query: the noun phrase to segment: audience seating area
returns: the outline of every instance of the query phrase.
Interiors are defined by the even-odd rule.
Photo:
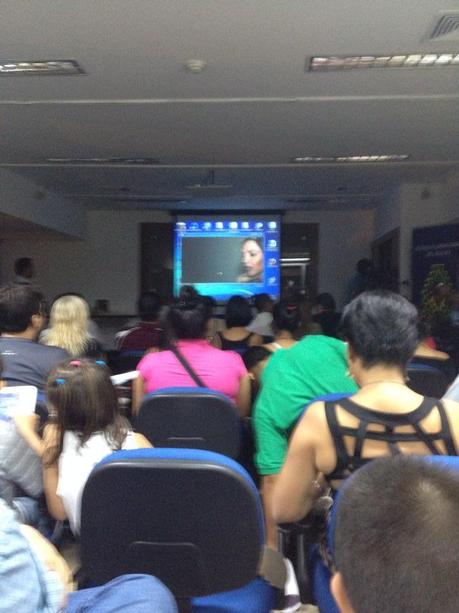
[[[18,419],[17,430],[43,459],[48,510],[59,521],[54,540],[59,548],[69,538],[81,563],[77,576],[79,590],[103,586],[121,575],[142,574],[157,577],[172,592],[180,611],[202,613],[268,613],[274,610],[294,611],[302,602],[316,604],[322,613],[340,613],[330,591],[330,570],[323,565],[323,534],[328,529],[328,546],[332,552],[335,510],[329,489],[301,522],[278,523],[278,552],[269,551],[270,510],[265,487],[271,476],[277,480],[285,477],[279,468],[257,474],[252,461],[253,447],[251,419],[268,378],[274,371],[282,388],[283,360],[290,355],[307,356],[308,339],[289,338],[292,345],[273,354],[264,347],[248,370],[238,354],[217,380],[223,387],[231,375],[240,387],[232,397],[204,385],[213,363],[200,363],[202,347],[211,347],[206,338],[212,308],[195,292],[176,306],[197,317],[193,324],[200,331],[197,339],[176,325],[187,342],[180,346],[181,336],[170,336],[168,345],[153,348],[155,357],[168,350],[174,370],[190,378],[190,384],[162,387],[147,393],[146,381],[136,372],[131,394],[131,383],[120,386],[118,407],[104,407],[105,395],[99,396],[102,385],[117,401],[109,375],[136,370],[137,364],[149,351],[109,352],[106,363],[75,356],[52,368],[45,393],[41,391],[36,409],[41,424],[35,433],[25,430]],[[346,373],[346,347],[341,340],[323,335],[310,346],[323,344],[335,361],[334,384],[327,385],[327,363],[321,361],[306,383],[312,385],[303,398],[302,382],[297,389],[286,389],[282,402],[270,397],[279,415],[276,425],[269,424],[272,444],[287,447],[299,422],[310,416],[309,406],[335,402],[355,394],[358,388]],[[443,373],[430,365],[407,364],[407,386],[402,379],[405,372],[393,370],[388,380],[365,380],[369,368],[364,358],[350,354],[349,367],[360,389],[377,384],[402,385],[424,396],[441,399],[449,385]],[[66,529],[65,500],[59,506],[61,458],[68,450],[68,432],[76,439],[76,454],[86,448],[92,455],[85,466],[89,475],[75,503],[81,522],[70,521],[73,533]],[[373,458],[364,457],[358,435],[365,436],[371,422],[352,428],[336,418],[336,406],[323,405],[330,426],[334,408],[336,423],[329,428],[334,438],[339,428],[356,439],[353,458],[358,466]],[[285,594],[286,568],[284,557],[291,560],[297,581],[291,603]],[[49,431],[60,427],[64,429],[59,453],[50,461]],[[295,421],[282,425],[282,415],[287,397],[294,400]],[[248,413],[240,395],[249,378],[253,403]],[[459,470],[459,459],[440,456],[432,460]],[[384,426],[389,448],[393,451],[395,427]],[[55,467],[54,497],[49,498],[50,465]],[[448,452],[454,449],[454,441],[449,443],[442,416],[442,436]],[[92,437],[95,432],[103,441],[102,449],[114,450],[110,455],[100,451]],[[434,435],[424,433],[413,421],[416,435],[421,430],[421,443]],[[97,415],[103,425],[86,434]],[[266,444],[259,430],[255,435],[257,445]],[[196,345],[186,359],[183,354],[191,342]],[[271,359],[277,370],[264,369]],[[263,481],[260,495],[257,481],[260,474]],[[40,512],[47,515],[42,496]],[[331,507],[331,523],[324,523]],[[301,359],[296,366],[300,377],[302,366]],[[431,439],[425,444],[436,452]],[[3,298],[0,294],[0,323]],[[326,485],[314,482],[319,489]]]

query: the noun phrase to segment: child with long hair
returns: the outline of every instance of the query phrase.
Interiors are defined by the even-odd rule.
[[[61,520],[68,518],[73,532],[78,534],[80,526],[81,499],[84,486],[94,466],[113,451],[124,449],[134,449],[152,446],[143,435],[132,432],[129,422],[119,414],[116,392],[109,376],[109,370],[103,362],[97,361],[72,359],[61,363],[50,373],[47,384],[47,396],[50,409],[51,423],[45,428],[44,477],[44,485],[48,508],[52,516]]]

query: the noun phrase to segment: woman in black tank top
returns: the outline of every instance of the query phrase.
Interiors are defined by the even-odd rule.
[[[287,457],[274,492],[274,514],[279,523],[301,520],[312,507],[324,484],[337,488],[343,479],[364,464],[376,458],[399,453],[427,455],[456,455],[459,438],[459,404],[448,400],[442,401],[423,397],[408,388],[405,379],[405,369],[414,352],[417,342],[417,313],[415,307],[402,297],[388,292],[374,291],[363,293],[352,301],[344,311],[341,325],[344,336],[348,343],[349,372],[361,389],[353,396],[330,402],[314,402],[305,412],[291,439]]]
[[[252,321],[252,312],[249,304],[247,300],[241,296],[232,296],[228,301],[225,312],[225,318],[226,330],[217,334],[213,344],[218,348],[225,350],[233,350],[242,355],[250,346],[262,345],[263,341],[262,337],[256,334],[250,332],[245,328]]]

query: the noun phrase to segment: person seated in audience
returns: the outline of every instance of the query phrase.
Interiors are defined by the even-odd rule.
[[[50,313],[49,327],[44,330],[40,338],[40,342],[49,346],[59,347],[67,351],[70,356],[77,357],[99,358],[103,357],[103,349],[99,342],[91,336],[88,330],[89,316],[90,316],[89,307],[85,300],[79,296],[74,294],[67,294],[58,298],[53,302]]]
[[[457,374],[455,364],[451,357],[446,353],[433,348],[428,344],[427,340],[430,336],[430,328],[424,320],[419,320],[418,329],[419,342],[417,346],[413,357],[409,365],[424,365],[431,366],[442,372],[445,376],[450,385]]]
[[[151,447],[150,443],[142,435],[133,432],[128,421],[119,414],[117,395],[110,378],[110,372],[103,362],[70,359],[56,366],[50,374],[47,383],[47,395],[50,411],[50,424],[45,427],[44,441],[45,449],[43,454],[44,468],[44,486],[49,511],[53,517],[59,520],[68,519],[73,532],[78,535],[80,526],[81,498],[84,486],[91,471],[98,462],[115,450]]]
[[[170,591],[155,577],[140,574],[122,575],[104,585],[74,592],[73,576],[65,560],[49,541],[31,527],[22,525],[17,521],[12,510],[0,498],[0,541],[2,545],[0,560],[0,581],[2,588],[2,597],[0,601],[0,613],[10,613],[15,610],[19,613],[79,613],[86,611],[109,613],[122,610],[140,613],[177,613],[176,603]]]
[[[255,294],[253,299],[253,303],[257,313],[254,319],[247,325],[246,329],[250,332],[254,333],[262,337],[273,337],[273,331],[272,325],[273,319],[273,311],[274,303],[269,294],[265,293]]]
[[[336,570],[331,583],[332,592],[341,613],[375,612],[380,613],[426,613],[431,611],[454,613],[458,610],[459,542],[457,528],[459,521],[459,475],[452,470],[415,457],[398,456],[375,461],[355,473],[344,486],[339,499],[334,536],[334,563]]]
[[[3,358],[3,379],[7,385],[31,385],[37,387],[38,391],[42,392],[49,372],[56,363],[68,357],[67,351],[57,347],[46,346],[37,342],[38,337],[46,321],[46,311],[43,297],[40,293],[25,285],[8,285],[0,288],[0,353]]]
[[[274,305],[273,316],[273,320],[274,340],[270,343],[263,345],[272,353],[280,349],[288,349],[296,344],[295,336],[301,324],[301,311],[298,303],[291,301],[280,301]]]
[[[261,389],[256,400],[253,415],[253,423],[257,450],[255,460],[258,471],[262,478],[262,488],[268,544],[272,547],[276,548],[276,527],[272,517],[271,505],[273,488],[279,476],[287,451],[288,441],[292,431],[305,406],[312,400],[325,394],[334,393],[353,393],[357,388],[355,384],[347,375],[346,346],[341,340],[321,335],[308,335],[287,350],[274,352],[262,374],[261,381]]]
[[[261,382],[261,375],[272,354],[265,346],[255,346],[249,348],[242,354],[242,358],[251,379],[251,392],[252,404],[258,392]]]
[[[231,350],[241,354],[251,346],[260,345],[264,342],[260,335],[248,331],[247,327],[252,319],[252,315],[251,308],[247,300],[241,296],[232,296],[227,303],[225,311],[225,321],[226,329],[216,334],[213,343],[215,347],[224,350]]]
[[[341,314],[336,312],[336,304],[334,298],[330,293],[325,292],[318,295],[314,305],[315,315],[313,315],[313,321],[320,325],[323,334],[331,337],[339,338],[339,327],[341,316]]]
[[[287,456],[274,492],[273,509],[276,521],[280,523],[300,520],[310,511],[321,491],[319,486],[321,475],[334,490],[355,470],[375,458],[399,453],[425,455],[457,455],[459,440],[459,405],[449,400],[442,401],[423,397],[410,389],[405,382],[406,367],[418,343],[416,308],[402,296],[384,291],[363,292],[345,308],[341,325],[344,337],[348,343],[348,358],[349,372],[360,388],[352,397],[328,402],[317,402],[308,407],[291,438]]]
[[[21,406],[12,407],[11,402],[7,410],[3,404],[0,409],[0,497],[13,507],[20,516],[23,523],[33,523],[40,527],[45,525],[46,521],[40,511],[40,505],[43,489],[41,458],[44,448],[42,440],[37,434],[38,418],[37,414],[28,414],[28,409]],[[0,358],[0,388],[4,387],[1,379],[2,363]],[[2,400],[0,396],[0,405]]]
[[[163,346],[164,340],[164,332],[159,322],[159,315],[164,303],[160,295],[155,291],[142,292],[137,304],[140,321],[136,326],[127,330],[117,333],[116,338],[116,348],[119,352],[134,351],[144,352],[153,348],[158,349]]]
[[[167,331],[169,338],[169,349],[158,353],[150,353],[144,356],[137,366],[139,377],[134,381],[133,400],[134,411],[139,409],[143,394],[163,388],[179,386],[193,387],[200,385],[221,392],[233,400],[242,416],[246,416],[250,409],[250,380],[241,357],[234,352],[225,352],[210,345],[206,338],[211,311],[209,301],[202,296],[176,300],[165,313]],[[193,378],[181,360],[187,363],[193,372]]]
[[[24,285],[31,286],[31,279],[33,279],[35,272],[34,264],[32,259],[28,257],[22,257],[16,259],[14,263],[15,284]]]

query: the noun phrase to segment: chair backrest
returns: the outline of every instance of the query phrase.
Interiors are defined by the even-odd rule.
[[[424,396],[435,398],[441,398],[445,393],[448,387],[448,380],[444,373],[432,366],[428,365],[408,363],[407,373],[408,379],[407,385],[414,391]]]
[[[331,578],[331,574],[328,568],[323,564],[317,551],[315,551],[313,559],[312,568],[315,600],[318,605],[321,612],[326,613],[340,613],[329,588]],[[328,544],[328,549],[333,557],[334,552],[334,536],[337,517],[337,513],[339,506],[341,493],[341,489],[337,495],[329,517],[327,538]],[[459,457],[455,456],[440,456],[426,455],[424,459],[449,469],[455,470],[459,471]]]
[[[168,388],[154,392],[146,396],[141,405],[136,425],[137,430],[147,437],[154,447],[164,447],[204,449],[226,455],[233,458],[237,457],[240,449],[241,429],[240,419],[235,406],[231,400],[221,393],[205,388]]]
[[[117,355],[112,356],[111,361],[111,365],[112,369],[115,374],[127,372],[135,370],[138,364],[144,355],[145,351],[124,351],[126,352],[121,352]]]
[[[245,585],[255,577],[264,540],[262,511],[258,491],[245,470],[230,458],[207,451],[183,449],[143,449],[115,452],[97,465],[91,474],[83,492],[81,522],[81,548],[83,571],[92,583],[102,584],[119,575],[126,573],[142,573],[155,575],[169,587],[176,597],[187,598],[235,589]]]

